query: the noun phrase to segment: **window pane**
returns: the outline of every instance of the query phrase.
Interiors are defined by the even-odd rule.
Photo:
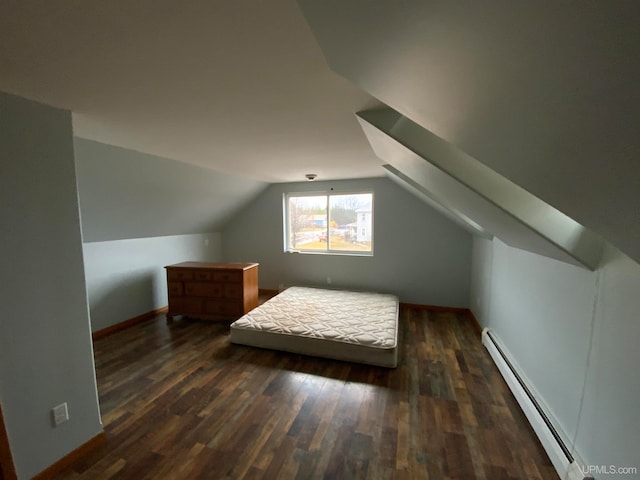
[[[296,196],[294,197],[289,197],[288,206],[289,236],[289,245],[291,249],[326,251],[327,247],[327,196]]]
[[[367,252],[372,252],[372,193],[362,194],[335,195],[330,196],[329,228],[328,249],[333,250]]]

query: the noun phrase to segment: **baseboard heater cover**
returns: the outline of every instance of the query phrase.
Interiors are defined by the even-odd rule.
[[[578,461],[574,457],[556,430],[532,392],[515,369],[502,348],[489,329],[485,328],[482,333],[482,343],[486,348],[524,413],[550,459],[559,476],[563,480],[584,480],[583,469]]]

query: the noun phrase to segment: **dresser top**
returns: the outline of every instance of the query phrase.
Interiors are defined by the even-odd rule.
[[[258,266],[258,263],[224,263],[202,262],[187,261],[181,263],[165,266],[165,268],[187,268],[218,269],[241,270],[247,270]]]

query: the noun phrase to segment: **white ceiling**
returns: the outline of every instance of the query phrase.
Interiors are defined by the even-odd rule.
[[[598,234],[640,262],[640,87],[640,2],[633,0],[606,2],[463,0],[444,2],[437,0],[369,0],[365,2],[342,0],[298,0],[331,67],[382,102]]]
[[[640,143],[637,131],[640,115],[640,36],[637,29],[640,7],[638,0],[607,2],[539,2],[390,0],[298,0],[315,31],[313,35],[295,0],[238,0],[186,2],[171,0],[0,0],[0,89],[73,111],[76,135],[267,182],[301,181],[306,173],[317,173],[320,180],[380,176],[386,173],[364,136],[353,113],[380,106],[378,99],[597,233],[640,262]],[[329,69],[317,40],[336,73]]]
[[[317,173],[319,179],[358,178],[384,175],[380,160],[374,155],[353,113],[377,105],[377,101],[329,69],[321,52],[294,0],[209,1],[191,2],[140,0],[79,1],[75,0],[1,0],[0,5],[0,90],[73,111],[75,135],[267,182],[301,181],[306,173]]]
[[[481,226],[483,230],[499,238],[508,245],[593,270],[599,265],[602,251],[602,239],[573,220],[445,141],[390,108],[361,112],[357,115],[364,132],[377,155],[390,163],[385,168],[402,183],[425,194],[472,227]]]

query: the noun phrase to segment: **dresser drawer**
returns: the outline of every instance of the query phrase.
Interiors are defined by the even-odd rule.
[[[224,298],[229,299],[242,299],[243,295],[243,288],[242,284],[225,284],[224,287]]]
[[[211,283],[205,283],[187,282],[184,287],[184,291],[186,295],[195,296],[212,297],[221,298],[223,295],[223,285],[219,284]]]
[[[168,292],[169,296],[182,296],[184,292],[183,288],[183,284],[180,282],[168,282]]]
[[[199,314],[204,313],[204,299],[200,298],[178,297],[180,298],[169,298],[169,310],[172,312],[178,312],[188,314]]]
[[[194,274],[193,278],[198,281],[210,281],[211,279],[211,272],[207,271],[199,271],[197,270],[193,272]]]
[[[226,283],[230,282],[241,283],[243,278],[242,272],[227,271],[213,271],[213,280],[217,282],[221,282]]]
[[[171,269],[167,271],[167,275],[168,281],[183,281],[192,280],[194,272],[190,270],[185,270]]]
[[[209,314],[229,316],[232,317],[241,315],[241,305],[235,302],[216,301],[212,300],[206,300],[206,313]]]

